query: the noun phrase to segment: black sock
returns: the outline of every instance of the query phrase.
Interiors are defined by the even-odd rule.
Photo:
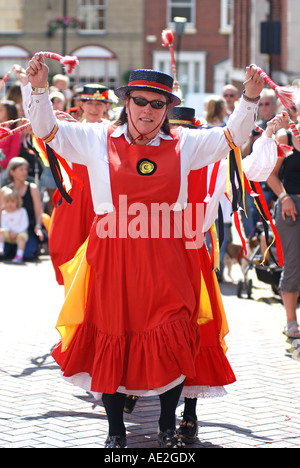
[[[184,381],[182,384],[172,389],[161,395],[160,394],[161,411],[159,423],[160,430],[164,432],[168,429],[176,429],[176,410],[179,400],[184,385]]]
[[[126,395],[119,393],[114,394],[103,394],[102,399],[106,412],[108,420],[109,426],[109,436],[126,436],[126,431],[123,418],[123,413]]]
[[[185,402],[184,413],[185,416],[189,416],[195,418],[193,419],[197,419],[196,409],[197,403],[197,399],[195,398],[185,398]]]

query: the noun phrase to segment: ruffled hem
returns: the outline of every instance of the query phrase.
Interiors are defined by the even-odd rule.
[[[182,375],[177,379],[167,385],[166,386],[150,390],[130,390],[122,386],[117,389],[117,393],[123,393],[141,397],[141,396],[146,397],[158,396],[178,386],[185,380],[185,376]],[[66,377],[61,373],[62,378],[69,383],[81,388],[89,393],[97,400],[101,399],[103,393],[95,392],[91,391],[91,378],[89,374],[85,373],[80,373],[70,377]]]
[[[142,333],[134,333],[118,336],[105,334],[94,325],[85,321],[79,328],[69,347],[65,352],[61,352],[61,341],[53,351],[52,356],[60,366],[64,377],[71,377],[81,373],[88,374],[91,380],[90,387],[90,392],[114,394],[121,386],[130,392],[147,391],[164,387],[184,375],[192,379],[196,376],[195,359],[199,350],[200,334],[198,325],[185,320],[179,320],[164,324]]]
[[[204,399],[211,398],[218,398],[223,397],[227,395],[227,392],[224,387],[218,386],[220,387],[200,386],[195,386],[191,387],[184,387],[181,397],[192,399],[200,398]]]
[[[236,377],[221,346],[203,346],[198,353],[195,364],[196,370],[196,378],[186,378],[185,387],[193,387],[197,386],[212,387],[222,387],[236,382]]]

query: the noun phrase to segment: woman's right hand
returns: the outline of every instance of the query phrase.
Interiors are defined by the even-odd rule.
[[[48,77],[49,69],[44,60],[43,54],[37,52],[28,63],[28,68],[26,69],[26,73],[30,82],[33,87],[42,88],[46,88],[48,84]]]
[[[295,223],[296,219],[297,213],[296,207],[293,201],[290,197],[286,197],[282,202],[282,217],[284,221],[286,220],[286,216],[290,216]]]

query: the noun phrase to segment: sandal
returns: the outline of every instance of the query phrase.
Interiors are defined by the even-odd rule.
[[[124,412],[130,414],[132,413],[139,398],[138,396],[130,395],[126,395],[125,403],[124,408]]]
[[[126,436],[108,436],[105,443],[105,448],[126,448],[127,446],[127,441]]]
[[[180,434],[175,430],[173,429],[169,429],[163,432],[161,430],[158,435],[158,441],[159,447],[166,448],[184,448],[185,446]]]
[[[197,441],[198,429],[198,421],[196,418],[186,415],[182,415],[183,417],[182,422],[181,420],[178,432],[181,437],[182,441],[187,444],[192,444],[196,442]]]
[[[288,338],[293,339],[299,339],[300,337],[300,329],[299,324],[295,321],[291,322],[289,322],[285,327],[283,332]]]

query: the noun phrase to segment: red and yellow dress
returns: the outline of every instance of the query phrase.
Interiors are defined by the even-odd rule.
[[[65,304],[57,325],[63,339],[53,351],[53,356],[60,366],[64,377],[94,394],[123,392],[141,395],[160,394],[182,382],[185,378],[194,379],[197,373],[195,359],[198,354],[200,341],[200,329],[197,323],[199,312],[201,276],[198,255],[192,250],[186,249],[185,229],[180,237],[176,231],[181,229],[174,210],[169,212],[169,224],[171,235],[164,237],[162,217],[156,209],[161,204],[173,205],[177,202],[181,180],[180,143],[177,131],[172,133],[173,140],[162,140],[160,146],[129,145],[124,137],[110,138],[113,128],[108,131],[108,151],[111,189],[115,211],[108,214],[96,216],[90,234],[85,255],[80,255],[76,259],[84,271],[82,282],[78,268],[70,282]],[[77,280],[81,286],[80,300],[76,300]],[[82,316],[74,320],[74,305],[78,313],[81,307]],[[73,270],[73,262],[65,268]],[[160,234],[154,236],[153,229]]]
[[[54,268],[57,282],[63,286],[63,278],[59,267],[72,259],[80,247],[86,240],[89,234],[95,215],[92,199],[88,172],[86,166],[72,163],[72,171],[83,183],[82,188],[75,180],[70,191],[70,195],[73,201],[70,205],[62,197],[56,204],[51,219],[51,225],[49,233],[49,241],[48,241],[50,257]]]
[[[200,317],[198,321],[201,335],[200,347],[195,361],[196,371],[196,376],[193,378],[187,378],[185,384],[183,392],[183,396],[190,398],[194,398],[217,397],[226,394],[224,386],[234,383],[236,380],[234,373],[226,356],[227,347],[224,339],[229,330],[218,283],[215,272],[212,267],[211,259],[205,243],[201,248],[197,250],[199,265],[203,279],[201,293],[201,301],[200,308],[206,308],[211,310],[213,320],[207,322],[203,324]],[[191,171],[188,181],[188,194],[189,202],[193,204],[199,203],[203,203],[208,193],[208,166],[204,168],[196,171]],[[202,310],[202,316],[210,313]],[[206,204],[204,204],[204,209],[206,212]]]

